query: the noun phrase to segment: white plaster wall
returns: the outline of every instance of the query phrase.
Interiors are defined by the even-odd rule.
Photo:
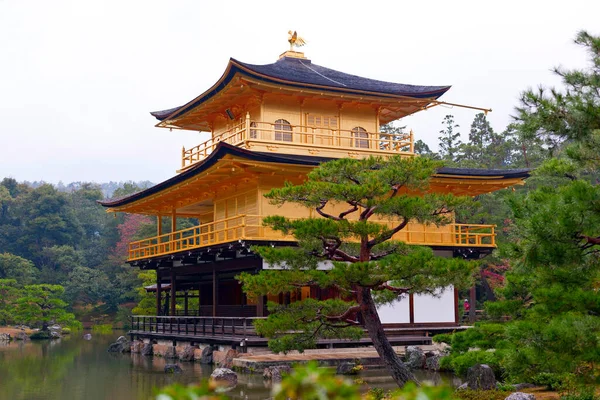
[[[429,295],[414,295],[414,323],[424,323],[455,322],[454,289],[451,285],[441,292],[441,296],[437,297]]]
[[[389,304],[381,305],[377,307],[378,312],[382,323],[410,323],[409,302],[408,296],[402,296],[401,298]]]

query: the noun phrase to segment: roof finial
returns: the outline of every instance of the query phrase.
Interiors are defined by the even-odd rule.
[[[290,31],[292,30],[288,31],[288,41],[290,44],[290,51],[294,51],[293,48],[294,46],[299,47],[303,46],[307,43],[306,42],[302,37],[298,36],[296,31]]]

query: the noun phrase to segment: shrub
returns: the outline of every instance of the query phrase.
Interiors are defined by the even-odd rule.
[[[112,333],[113,328],[111,324],[98,324],[100,325],[96,325],[92,326],[92,331],[96,333],[106,334],[111,333]]]
[[[571,389],[574,385],[575,375],[568,373],[555,373],[543,372],[535,375],[532,379],[532,383],[542,386],[546,386],[550,390],[566,390]]]
[[[491,390],[485,390],[487,391],[479,390],[472,390],[468,389],[454,392],[454,399],[457,400],[503,400],[510,395],[511,391]]]
[[[33,340],[39,340],[50,339],[50,332],[48,331],[37,331],[30,335],[30,339]]]
[[[502,370],[500,364],[500,358],[497,352],[491,352],[479,350],[480,351],[472,351],[461,354],[448,356],[441,359],[440,366],[445,369],[454,371],[458,375],[464,376],[469,368],[476,364],[486,364],[492,368],[497,377],[500,377]]]

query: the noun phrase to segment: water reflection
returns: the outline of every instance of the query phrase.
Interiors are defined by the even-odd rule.
[[[184,373],[178,374],[164,374],[165,359],[157,357],[147,357],[136,354],[123,354],[107,353],[106,348],[121,334],[115,333],[110,335],[93,335],[92,340],[87,341],[82,338],[82,334],[75,334],[58,341],[22,342],[0,343],[0,400],[48,400],[61,399],[102,400],[106,399],[117,400],[148,399],[153,397],[154,388],[174,383],[189,384],[210,376],[212,367],[194,363],[180,363]],[[239,385],[228,394],[233,399],[265,399],[269,397],[270,385],[258,374],[249,375],[241,374],[238,379]],[[360,378],[365,382],[366,387],[380,387],[386,389],[395,389],[394,381],[382,371],[364,371]],[[432,381],[437,384],[444,382],[457,385],[449,375],[431,374],[420,374],[418,379]]]

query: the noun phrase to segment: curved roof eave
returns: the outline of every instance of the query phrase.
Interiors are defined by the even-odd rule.
[[[330,158],[307,156],[276,154],[256,152],[239,148],[222,142],[220,142],[212,153],[204,160],[198,163],[181,173],[171,178],[156,185],[125,197],[101,201],[97,202],[107,208],[121,207],[159,192],[184,181],[204,171],[215,164],[221,159],[227,155],[238,156],[249,160],[256,161],[279,163],[295,165],[302,165],[314,167],[324,162],[334,160]],[[463,177],[488,177],[491,179],[512,179],[519,178],[523,179],[529,177],[530,169],[495,170],[477,169],[447,168],[443,167],[438,170],[436,176]]]
[[[382,85],[386,84],[395,87],[417,88],[421,90],[394,93],[390,91],[377,91],[361,89],[360,85],[356,87],[331,86],[310,82],[306,79],[295,81],[276,76],[268,67],[278,64],[276,63],[261,66],[244,63],[230,58],[226,69],[222,76],[211,88],[184,105],[161,111],[149,112],[160,121],[177,118],[200,105],[214,96],[231,82],[237,73],[255,78],[270,83],[281,84],[306,89],[315,89],[326,90],[331,92],[393,98],[436,99],[440,97],[449,90],[452,86],[425,86],[405,85],[363,78],[328,69],[323,67],[315,66],[329,71],[336,72],[342,76],[354,78],[363,83],[376,83]]]

